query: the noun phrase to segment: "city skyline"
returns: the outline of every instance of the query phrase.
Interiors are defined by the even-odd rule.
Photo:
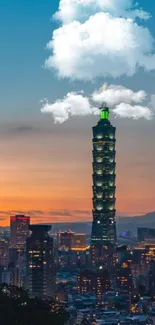
[[[93,92],[94,88],[98,89],[106,81],[102,77],[95,80],[95,86],[90,82],[82,82],[76,81],[72,83],[67,79],[59,80],[54,73],[50,73],[42,67],[48,55],[45,47],[51,38],[52,31],[56,28],[56,22],[51,22],[50,18],[58,8],[58,0],[53,4],[49,1],[37,4],[22,4],[18,0],[12,5],[11,0],[5,0],[2,4],[1,17],[3,32],[1,39],[2,50],[0,54],[1,74],[1,93],[0,150],[1,154],[0,165],[1,177],[0,202],[1,206],[0,213],[0,225],[9,225],[9,218],[11,214],[25,214],[31,216],[33,222],[52,222],[92,221],[92,157],[91,128],[98,122],[98,117],[93,116],[83,117],[74,117],[62,125],[55,125],[51,116],[41,114],[39,100],[46,97],[53,101],[63,97],[69,91],[83,90],[88,94]],[[155,210],[155,180],[152,176],[154,172],[155,156],[153,149],[155,132],[154,121],[125,119],[116,119],[112,115],[111,122],[117,129],[117,163],[116,194],[117,198],[116,205],[117,215],[141,215]],[[109,83],[121,84],[136,91],[143,89],[150,94],[155,94],[154,83],[154,71],[147,73],[141,69],[132,77],[123,76],[115,80],[108,78]],[[155,29],[153,22],[155,4],[147,4],[140,0],[140,5],[153,16],[145,23],[151,31],[152,35],[155,35]]]

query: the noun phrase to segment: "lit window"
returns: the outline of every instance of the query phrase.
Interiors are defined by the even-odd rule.
[[[97,182],[96,186],[97,185],[98,186],[102,186],[102,182]]]
[[[102,134],[99,134],[95,137],[98,139],[102,139]]]
[[[102,147],[97,146],[99,147],[95,148],[97,149],[97,151],[101,152],[102,151]]]
[[[97,210],[100,211],[104,208],[100,205],[101,206],[97,206]]]
[[[103,159],[101,157],[97,157],[96,160],[98,163],[102,163]]]
[[[98,194],[96,195],[97,199],[100,199],[104,196],[102,194]]]
[[[97,170],[96,174],[97,172],[97,175],[102,175],[102,170]]]

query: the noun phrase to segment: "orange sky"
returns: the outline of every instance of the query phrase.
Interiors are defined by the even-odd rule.
[[[61,126],[53,126],[51,121],[45,125],[45,121],[42,128],[32,128],[32,130],[20,132],[14,125],[9,131],[1,133],[0,150],[1,155],[0,164],[0,205],[1,203],[0,215],[1,225],[9,225],[9,213],[21,212],[32,215],[32,222],[59,222],[91,220],[92,198],[92,166],[91,127],[97,120],[89,119],[84,119],[79,123],[78,119]],[[117,120],[112,123],[117,125],[117,211],[118,215],[132,215],[141,214],[155,210],[155,182],[153,174],[154,173],[155,153],[152,149],[154,147],[153,132],[146,121],[140,128],[138,122],[131,122],[123,124]]]

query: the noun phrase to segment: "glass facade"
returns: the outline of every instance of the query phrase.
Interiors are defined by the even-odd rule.
[[[53,238],[50,237],[48,233],[52,227],[45,225],[30,225],[31,236],[27,240],[26,246],[27,274],[27,288],[31,296],[44,296],[55,297],[55,291],[56,277],[54,257],[53,244]]]
[[[103,246],[107,247],[116,244],[116,234],[115,211],[115,177],[116,179],[115,170],[116,165],[115,161],[115,157],[116,153],[115,148],[116,140],[115,136],[116,128],[112,126],[108,119],[109,115],[109,110],[106,106],[101,108],[100,120],[97,125],[93,129],[93,222],[92,227],[91,248],[100,248],[100,255]]]
[[[20,250],[23,249],[23,248],[26,243],[26,239],[28,238],[29,234],[30,217],[29,216],[21,215],[10,216],[10,247],[12,248],[16,248]]]

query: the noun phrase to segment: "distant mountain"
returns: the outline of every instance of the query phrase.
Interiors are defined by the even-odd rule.
[[[155,211],[154,211],[144,215],[131,217],[117,217],[117,233],[119,234],[123,232],[124,231],[130,230],[132,233],[136,234],[137,232],[137,228],[140,227],[146,227],[155,228]],[[56,234],[59,230],[63,231],[71,229],[73,231],[77,232],[86,233],[89,237],[91,234],[92,221],[88,222],[70,223],[58,223],[52,224],[52,232]],[[1,227],[0,226],[0,230],[5,228]],[[10,228],[4,227],[8,229]]]
[[[146,227],[155,228],[155,211],[153,212],[151,212],[144,215],[131,217],[117,217],[117,230],[118,234],[122,233],[124,231],[129,230],[133,233],[136,234],[137,232],[137,228],[140,227]],[[72,231],[79,232],[84,232],[88,234],[89,236],[91,233],[92,222],[87,222],[83,223],[79,222],[81,223],[65,223],[53,224],[52,227],[52,232],[56,232],[60,230],[64,231],[65,230],[71,229]]]
[[[140,227],[146,227],[155,228],[155,211],[154,211],[141,216],[129,217],[117,217],[117,230],[118,234],[122,233],[124,231],[128,230],[132,231],[132,233],[136,234],[137,232],[137,228]],[[72,231],[86,233],[89,235],[91,234],[91,230],[92,224],[91,222],[80,222],[78,223],[63,223],[53,224],[52,227],[52,232],[56,232],[60,230],[64,231],[65,230],[71,229]]]
[[[139,225],[143,224],[145,225],[149,223],[154,224],[155,227],[155,211],[148,213],[144,215],[131,217],[117,217],[118,224],[128,224],[133,223]]]
[[[90,234],[91,232],[92,222],[81,222],[77,223],[62,223],[52,224],[52,233],[57,232],[61,230],[62,231],[71,230],[75,232]]]
[[[137,228],[140,227],[144,227],[155,228],[155,211],[148,213],[144,215],[131,217],[117,217],[117,231],[120,233],[124,231],[125,230],[129,230],[136,234],[137,232]]]

